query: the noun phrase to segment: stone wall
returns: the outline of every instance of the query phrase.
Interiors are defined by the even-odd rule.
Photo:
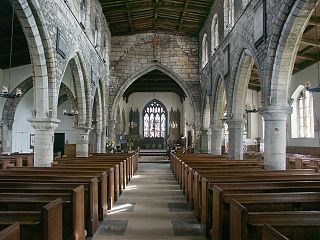
[[[200,89],[198,69],[198,39],[194,37],[179,36],[157,33],[147,33],[128,36],[118,36],[112,37],[111,70],[111,80],[109,88],[109,119],[115,120],[116,105],[120,96],[128,86],[130,82],[136,80],[135,77],[142,73],[145,69],[147,74],[149,66],[154,66],[166,69],[170,74],[175,75],[178,82],[186,87],[185,91],[188,97],[192,99],[194,106],[195,124],[198,128],[200,125]]]

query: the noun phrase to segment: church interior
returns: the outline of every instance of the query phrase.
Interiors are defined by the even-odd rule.
[[[0,0],[0,240],[62,240],[139,239],[287,240],[320,240],[320,109],[316,107],[320,101],[320,1],[315,0],[36,0]]]

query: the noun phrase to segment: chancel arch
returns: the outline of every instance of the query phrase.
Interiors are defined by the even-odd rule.
[[[185,83],[179,76],[170,69],[158,63],[149,64],[143,69],[135,74],[126,81],[117,95],[112,109],[116,106],[116,103],[120,104],[120,108],[125,108],[125,119],[126,119],[124,135],[128,135],[132,130],[140,132],[129,139],[141,139],[138,141],[143,141],[143,122],[142,115],[145,104],[154,99],[161,101],[167,109],[168,116],[167,129],[167,136],[165,137],[175,141],[183,136],[185,136],[188,131],[193,132],[195,112],[193,97]],[[129,115],[130,111],[133,114],[139,114],[139,121],[132,121]],[[111,112],[114,120],[115,118],[113,109]],[[175,117],[171,118],[171,111]],[[159,144],[159,146],[164,147],[163,143]],[[180,117],[176,117],[178,113]],[[147,146],[152,146],[152,144]]]

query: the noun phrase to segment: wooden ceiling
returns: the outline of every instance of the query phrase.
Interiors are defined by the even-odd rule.
[[[113,36],[122,35],[127,35],[146,32],[166,32],[179,35],[197,36],[207,17],[214,0],[100,0],[103,11],[109,25],[109,27]]]
[[[320,6],[318,5],[307,26],[303,34],[298,51],[297,53],[293,72],[296,73],[312,65],[320,60],[319,50],[320,44],[320,10]]]
[[[144,75],[130,85],[123,95],[123,99],[125,99],[128,103],[128,99],[131,94],[137,92],[173,92],[177,94],[181,99],[182,100],[184,100],[186,96],[183,90],[172,78],[158,70],[154,70]]]
[[[11,29],[12,23],[11,25],[12,15],[12,7],[9,0],[1,0],[0,3],[0,69],[4,69],[9,68],[10,58]],[[13,28],[14,32],[13,33],[12,56],[12,67],[24,65],[30,63],[30,58],[29,54],[28,47],[25,37],[18,19],[14,16]]]

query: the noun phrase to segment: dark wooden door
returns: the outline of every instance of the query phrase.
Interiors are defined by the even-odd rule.
[[[54,136],[54,153],[61,152],[63,156],[64,155],[64,151],[65,139],[65,133],[55,133]]]

